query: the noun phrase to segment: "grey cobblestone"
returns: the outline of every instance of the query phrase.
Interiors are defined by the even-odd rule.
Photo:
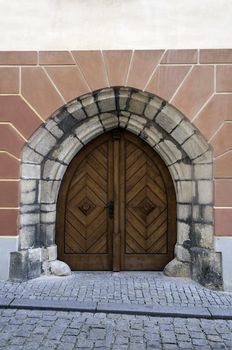
[[[219,320],[165,318],[142,316],[99,314],[64,312],[42,311],[18,310],[12,309],[10,314],[7,310],[0,309],[0,322],[0,349],[36,349],[63,349],[67,350],[72,349],[133,349],[137,350],[144,349],[160,349],[164,350],[179,349],[232,349],[232,321]],[[20,324],[13,327],[11,323],[12,319],[21,320]],[[27,320],[35,319],[36,323],[28,328],[28,324]],[[48,327],[47,322],[48,318],[51,323]],[[51,334],[57,335],[57,337],[50,337]]]
[[[232,305],[232,293],[214,291],[203,287],[189,278],[175,278],[164,276],[162,272],[122,272],[118,273],[106,272],[74,272],[71,276],[63,277],[42,277],[29,281],[20,283],[5,281],[0,281],[0,298],[14,298],[45,300],[55,300],[85,302],[98,302],[99,304],[114,303],[137,304],[158,304],[164,306],[214,307],[227,308]],[[36,313],[34,310],[31,317],[35,314],[36,318]],[[7,310],[11,316],[11,310]]]

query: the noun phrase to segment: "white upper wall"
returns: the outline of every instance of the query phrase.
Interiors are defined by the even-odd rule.
[[[38,0],[0,0],[0,50],[25,50],[80,49],[132,49],[173,48],[232,48],[232,0]]]

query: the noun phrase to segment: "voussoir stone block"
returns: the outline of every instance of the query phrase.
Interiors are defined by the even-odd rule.
[[[146,106],[144,113],[145,117],[149,119],[149,120],[153,120],[153,119],[160,109],[161,109],[163,101],[159,98],[157,97],[153,97],[153,98],[149,100],[148,104]]]
[[[191,180],[192,178],[192,167],[190,164],[186,164],[186,163],[181,162],[179,163],[174,163],[173,165],[169,165],[169,167],[168,167],[171,173],[176,180]]]
[[[117,115],[110,113],[104,113],[99,115],[101,121],[103,125],[105,130],[114,129],[112,128],[117,128],[119,124],[119,120]]]
[[[59,180],[49,181],[41,180],[41,193],[40,195],[41,199],[41,203],[55,203],[58,195],[58,191],[60,186],[61,181]]]
[[[128,121],[127,128],[129,130],[138,135],[143,129],[147,122],[147,120],[141,116],[135,115],[132,114]]]
[[[120,88],[119,90],[118,97],[115,97],[118,99],[118,103],[120,111],[122,111],[126,110],[129,99],[131,92],[126,88]]]
[[[24,163],[37,164],[41,164],[42,160],[43,162],[43,156],[36,152],[27,145],[26,145],[23,150],[22,155],[22,162]]]
[[[78,138],[73,135],[70,135],[57,147],[54,149],[51,155],[51,157],[52,157],[59,160],[60,162],[68,164],[79,150],[83,147],[83,145]]]
[[[44,167],[42,173],[42,178],[46,180],[61,180],[67,168],[67,165],[62,164],[59,162],[48,159],[44,164]]]
[[[213,160],[213,153],[209,148],[209,150],[205,152],[205,153],[193,160],[193,164],[212,164]]]
[[[37,152],[44,156],[54,147],[57,142],[55,137],[51,135],[51,133],[47,130],[45,128],[41,128],[37,130],[29,141],[28,143],[30,147],[36,151]]]
[[[195,128],[187,121],[183,119],[182,119],[180,123],[171,133],[171,135],[180,145],[186,141],[190,136],[194,134],[195,130]]]
[[[124,128],[126,128],[129,118],[129,116],[127,116],[119,115],[119,127]],[[128,114],[130,115],[129,112]]]
[[[57,122],[54,121],[56,120],[50,119],[46,122],[45,127],[51,134],[57,138],[59,138],[63,136],[64,132],[57,126]]]
[[[142,130],[141,137],[152,147],[153,147],[160,142],[160,141],[163,137],[162,133],[157,130],[154,126],[149,124],[146,125],[148,126],[145,126],[143,132]]]
[[[129,111],[138,115],[143,115],[144,113],[145,108],[149,100],[148,95],[141,92],[137,92],[139,93],[132,93],[131,97],[129,101],[128,111]]]
[[[107,112],[114,111],[116,110],[116,106],[115,93],[113,89],[102,89],[104,90],[100,90],[97,94],[96,97],[99,109],[101,113]]]
[[[81,124],[75,131],[75,133],[77,137],[82,143],[86,144],[94,138],[103,133],[105,131],[104,130],[98,116],[96,116]]]
[[[81,98],[80,99],[81,102],[86,113],[88,117],[91,117],[99,113],[98,107],[93,96],[91,95],[86,95]]]
[[[165,161],[166,165],[170,165],[176,162],[177,161],[182,159],[182,153],[177,147],[174,143],[169,140],[165,140],[163,143],[163,141],[159,142],[160,143],[155,146],[155,149]]]
[[[184,150],[189,157],[190,159],[194,159],[200,156],[207,151],[209,147],[206,141],[199,135],[194,134],[182,144],[182,146]]]
[[[81,121],[87,118],[87,117],[84,111],[81,103],[77,100],[72,100],[74,101],[69,102],[66,108],[67,108],[67,112],[73,116],[77,121]]]
[[[176,111],[174,113],[172,107],[172,115],[169,111],[170,108],[171,107],[166,105],[162,110],[155,118],[156,123],[162,127],[167,133],[171,133],[171,132],[181,121],[183,117],[182,116],[181,117],[179,111],[177,114]]]

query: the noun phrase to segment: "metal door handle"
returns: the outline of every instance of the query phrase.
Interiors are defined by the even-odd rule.
[[[113,201],[109,201],[111,202],[108,202],[106,208],[107,206],[109,218],[112,219],[114,216],[114,205]]]

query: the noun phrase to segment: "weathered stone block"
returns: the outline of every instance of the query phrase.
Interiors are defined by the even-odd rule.
[[[142,138],[152,147],[153,147],[160,142],[160,141],[163,137],[163,135],[159,132],[155,126],[148,124],[144,129],[141,134]]]
[[[213,154],[211,150],[210,149],[207,151],[202,155],[193,160],[193,164],[211,164],[213,160]]]
[[[62,164],[59,162],[48,159],[44,164],[44,167],[42,171],[42,178],[45,180],[61,180],[67,168],[67,165]]]
[[[117,115],[109,113],[104,113],[99,115],[101,121],[103,125],[105,130],[109,130],[115,128],[117,128],[119,124],[119,121]]]
[[[41,203],[55,203],[57,199],[59,189],[61,181],[60,180],[48,181],[42,180],[41,183],[41,191],[40,195],[41,199]]]
[[[192,203],[192,199],[194,195],[195,197],[195,184],[191,181],[178,181],[177,184],[177,199],[178,203]]]
[[[40,230],[40,236],[41,242],[45,247],[50,246],[54,244],[55,244],[55,224],[45,224],[41,223]]]
[[[172,165],[169,165],[169,171],[171,172],[172,176],[175,180],[191,180],[192,178],[192,165],[184,163],[185,162],[179,162],[181,163],[176,163]]]
[[[28,143],[30,147],[40,154],[45,156],[55,145],[56,143],[56,138],[50,134],[50,132],[44,128],[39,128],[34,134],[33,136]]]
[[[216,253],[213,251],[202,248],[194,247],[189,251],[191,251],[192,263],[192,278],[196,281],[205,286],[209,288],[213,288],[222,289],[222,275],[221,260],[220,253]]]
[[[30,279],[39,277],[41,274],[42,261],[41,256],[41,248],[36,248],[32,249],[29,249],[28,252],[28,278]]]
[[[179,221],[177,221],[177,241],[179,244],[183,244],[183,242],[189,240],[190,238],[190,225],[186,223]]]
[[[40,217],[39,213],[24,213],[20,215],[20,222],[21,226],[32,225],[37,224],[39,222],[40,218]]]
[[[67,109],[68,113],[69,113],[78,121],[82,121],[82,120],[87,118],[87,117],[80,102],[76,100],[69,102],[68,106],[67,104]]]
[[[91,140],[104,132],[104,130],[101,123],[99,119],[99,117],[93,117],[84,123],[75,131],[76,135],[81,142],[85,144],[86,144],[91,141]]]
[[[28,146],[26,146],[23,148],[22,157],[22,162],[25,163],[36,164],[40,164],[42,162],[43,158],[40,154],[37,153],[32,149]]]
[[[212,179],[213,173],[213,165],[211,164],[194,164],[193,167],[194,171],[194,175],[195,179]]]
[[[177,207],[177,218],[180,220],[189,221],[191,217],[192,205],[190,204],[178,204]]]
[[[171,132],[171,136],[180,144],[184,143],[190,136],[194,134],[195,130],[193,126],[189,122],[184,119],[182,119],[182,120],[178,126]]]
[[[169,114],[171,113],[166,114],[167,110],[167,106],[165,106],[160,113],[156,116],[155,121],[155,122],[163,128],[167,133],[171,133],[172,130],[179,124],[182,119],[182,118],[180,115],[180,114],[175,113],[175,115]]]
[[[146,125],[147,121],[146,119],[140,116],[134,115],[132,114],[129,120],[127,125],[127,129],[138,135],[142,130],[145,125]]]
[[[213,185],[212,181],[203,180],[199,180],[198,182],[197,180],[198,194],[198,203],[201,204],[209,204],[213,203]]]
[[[188,263],[183,262],[179,261],[175,258],[166,265],[164,269],[164,274],[168,276],[175,277],[191,277],[190,264]]]
[[[20,229],[19,240],[19,249],[26,249],[30,248],[34,246],[36,242],[36,239],[37,225],[31,225],[29,226],[24,226]]]
[[[144,114],[149,120],[153,120],[153,119],[157,113],[160,109],[163,101],[159,98],[157,97],[153,97],[148,103],[145,109]]]
[[[213,248],[213,226],[209,224],[195,223],[194,225],[193,223],[192,230],[193,230],[192,235],[194,241],[194,245],[204,248],[214,249]]]
[[[33,213],[37,212],[38,213],[40,209],[40,208],[39,204],[24,204],[26,205],[21,205],[20,209],[20,213]]]
[[[80,99],[81,101],[84,109],[88,117],[91,117],[99,113],[99,111],[96,103],[95,102],[94,97],[92,95],[88,95],[81,98]]]
[[[190,159],[194,159],[200,156],[207,151],[208,147],[209,147],[207,143],[203,138],[203,137],[199,135],[193,134],[190,138],[183,143],[182,147],[189,157]]]
[[[52,157],[57,158],[60,162],[68,164],[76,154],[83,146],[83,145],[74,135],[70,135],[54,150],[51,156]]]
[[[40,179],[41,175],[41,167],[40,165],[32,164],[23,164],[25,163],[21,164],[21,178],[24,179]]]
[[[97,101],[99,109],[101,113],[111,111],[115,111],[116,109],[116,107],[115,94],[113,89],[104,89],[100,91],[99,91],[97,95]]]
[[[57,125],[57,121],[56,123],[54,119],[50,119],[46,122],[45,127],[48,131],[49,130],[50,133],[54,136],[59,139],[60,138],[62,137],[64,133],[63,132]]]
[[[51,211],[53,212],[41,212],[41,223],[55,223],[56,219],[56,211]]]
[[[119,95],[118,99],[119,109],[122,111],[126,110],[127,106],[127,104],[130,94],[129,90],[126,88],[120,88],[119,91]]]
[[[175,247],[175,255],[179,261],[185,262],[189,262],[191,261],[191,257],[189,251],[182,246],[183,245],[176,244]]]
[[[129,110],[132,114],[133,113],[140,115],[143,115],[144,113],[145,108],[149,100],[147,94],[141,93],[143,92],[140,92],[136,93],[132,93],[131,97],[129,101],[128,112]]]
[[[213,222],[213,207],[212,205],[206,206],[208,205],[202,207],[204,208],[202,209],[203,213],[203,217],[204,221],[209,223],[212,222]]]
[[[32,204],[37,202],[38,200],[38,182],[35,180],[21,180],[20,184],[21,190],[21,196],[20,200],[22,204]]]
[[[177,161],[182,159],[182,155],[181,151],[177,148],[175,144],[168,140],[165,140],[165,142],[161,141],[160,143],[155,146],[155,150],[157,150],[157,151],[164,160],[166,164],[166,165],[170,165],[176,162]]]
[[[128,117],[127,117],[120,115],[119,118],[119,127],[124,128],[126,128],[128,121]]]
[[[10,263],[9,276],[10,280],[15,281],[20,281],[28,279],[28,250],[22,250],[24,251],[12,252],[10,254]]]

